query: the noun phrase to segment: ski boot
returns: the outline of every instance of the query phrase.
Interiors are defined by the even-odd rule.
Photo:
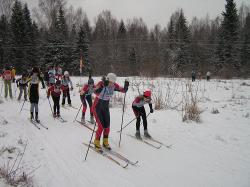
[[[32,121],[34,118],[33,112],[31,112],[30,115],[30,120]]]
[[[57,116],[59,119],[60,117],[60,113],[58,111]]]
[[[108,138],[103,138],[103,147],[108,150],[111,150],[111,148],[108,141]]]
[[[39,123],[40,123],[40,120],[38,118],[38,112],[34,113],[36,114],[35,117],[36,122]]]
[[[93,124],[95,123],[93,115],[91,115],[90,118],[90,123]]]
[[[145,138],[151,139],[151,135],[149,134],[147,130],[144,130],[144,134]]]
[[[95,150],[98,152],[103,152],[100,144],[100,140],[96,139],[94,140]]]
[[[140,140],[142,139],[140,133],[140,131],[138,130],[136,130],[135,137]]]
[[[57,117],[57,116],[55,112],[53,114],[54,119],[55,118]]]

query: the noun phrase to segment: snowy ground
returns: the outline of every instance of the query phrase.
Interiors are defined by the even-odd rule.
[[[24,149],[24,144],[28,142],[21,166],[27,173],[31,172],[35,187],[80,187],[84,186],[101,187],[141,187],[162,186],[181,187],[186,186],[199,187],[203,186],[214,187],[250,187],[250,80],[212,80],[208,82],[203,80],[192,83],[193,88],[197,90],[200,101],[199,105],[202,111],[201,116],[201,123],[190,122],[186,123],[182,122],[182,113],[178,110],[182,107],[178,106],[173,110],[168,109],[156,111],[148,117],[149,131],[153,137],[167,144],[173,144],[172,150],[164,147],[158,150],[135,140],[125,134],[135,135],[135,122],[124,129],[122,137],[121,147],[118,146],[119,140],[119,135],[116,131],[120,129],[122,110],[121,105],[114,104],[111,110],[111,126],[110,143],[113,149],[125,155],[132,160],[139,161],[137,166],[129,166],[125,170],[109,160],[90,150],[87,161],[83,161],[87,148],[81,142],[88,142],[91,136],[91,132],[77,123],[73,123],[77,110],[72,108],[68,109],[61,108],[61,114],[68,122],[63,124],[52,118],[45,90],[40,89],[40,99],[39,106],[41,122],[48,126],[49,130],[44,129],[38,130],[29,121],[29,103],[25,103],[23,111],[19,113],[23,102],[17,102],[16,98],[4,100],[2,92],[0,99],[0,167],[13,164],[17,154]],[[184,79],[177,80],[160,78],[155,80],[130,78],[131,84],[126,100],[126,109],[124,117],[124,124],[134,118],[131,108],[131,102],[138,91],[135,85],[139,85],[139,91],[149,88],[153,89],[155,95],[160,90],[165,93],[170,93],[173,106],[181,101]],[[72,92],[72,102],[75,107],[80,107],[80,101],[77,87]],[[213,108],[219,110],[218,114],[211,114]],[[116,94],[117,100],[122,98],[123,94]],[[0,178],[0,187],[4,186],[4,180]],[[73,78],[74,86],[78,82],[78,78]],[[119,78],[119,83],[123,84],[124,78]],[[9,153],[5,148],[14,148]],[[89,118],[89,107],[86,114]],[[149,111],[148,105],[144,107]],[[95,78],[96,82],[101,78]]]

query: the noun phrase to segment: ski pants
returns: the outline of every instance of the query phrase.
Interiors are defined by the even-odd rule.
[[[96,97],[93,106],[93,113],[97,123],[98,127],[98,128],[96,132],[96,139],[100,140],[102,134],[103,132],[103,138],[108,138],[108,137],[110,130],[110,116],[109,105],[109,101],[102,100]]]
[[[146,112],[144,106],[140,107],[134,106],[132,106],[133,111],[136,117],[136,130],[140,131],[138,130],[140,130],[140,126],[141,118],[142,117],[143,122],[144,130],[147,130],[147,121]]]
[[[62,105],[63,105],[65,104],[66,96],[67,98],[68,103],[70,106],[71,102],[70,93],[69,88],[68,88],[64,90],[63,93]]]
[[[90,109],[90,115],[93,116],[92,101],[92,97],[93,96],[89,95],[84,96],[86,95],[81,95],[80,98],[83,106],[82,111],[82,116],[86,116],[85,115],[87,108],[87,101]]]
[[[34,113],[34,109],[36,114],[37,112],[38,114],[38,103],[31,103],[30,112],[33,113]]]
[[[19,87],[20,91],[18,98],[18,100],[20,100],[22,96],[22,95],[24,91],[24,99],[27,100],[27,87],[25,86],[21,86]]]
[[[60,95],[59,97],[53,96],[52,95],[52,99],[54,103],[53,110],[54,108],[54,114],[60,114],[60,102],[59,104],[60,100]]]
[[[7,81],[9,80],[4,80],[5,90],[5,98],[7,98],[8,94],[9,91],[9,95],[11,99],[12,97],[12,91],[11,84],[11,80]]]

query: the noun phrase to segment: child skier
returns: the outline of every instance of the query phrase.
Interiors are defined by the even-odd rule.
[[[9,95],[12,100],[12,91],[11,84],[13,77],[13,75],[10,67],[6,67],[4,71],[2,76],[3,76],[5,92],[5,98],[7,98],[8,94],[9,91]]]
[[[48,72],[48,85],[50,86],[55,84],[56,80],[56,74],[55,76],[56,72],[54,68],[54,66],[51,66]]]
[[[104,79],[97,84],[95,90],[96,97],[95,98],[93,106],[93,111],[98,127],[97,131],[96,132],[95,141],[94,139],[95,149],[98,151],[102,151],[100,143],[100,139],[103,132],[103,144],[104,148],[109,149],[111,149],[109,143],[108,138],[110,130],[110,121],[109,102],[110,98],[111,98],[115,91],[126,93],[128,89],[129,83],[126,79],[123,88],[119,86],[116,82],[116,76],[114,73],[110,73],[107,75],[107,79]]]
[[[43,83],[43,81],[41,77],[40,76],[39,68],[37,67],[33,67],[32,71],[28,78],[28,82],[30,82],[28,90],[30,103],[31,103],[30,114],[30,119],[33,120],[34,118],[34,110],[35,112],[35,119],[39,124],[40,120],[38,118],[38,111],[39,93],[39,82],[41,81]],[[45,88],[44,84],[41,85]]]
[[[17,79],[16,81],[17,87],[19,87],[20,92],[18,97],[18,101],[20,101],[21,98],[24,91],[24,98],[26,102],[27,100],[27,91],[28,83],[28,79],[26,74],[23,74],[22,77]]]
[[[73,90],[73,85],[71,80],[69,76],[69,72],[67,71],[65,71],[61,81],[63,92],[62,106],[66,105],[65,104],[65,100],[67,96],[67,99],[68,103],[71,107],[70,89],[71,90]],[[69,85],[70,83],[70,87],[69,89]]]
[[[143,95],[140,95],[136,97],[132,104],[132,108],[137,120],[136,123],[136,133],[135,135],[137,139],[141,139],[140,132],[140,123],[141,119],[140,118],[142,117],[144,129],[144,136],[147,138],[151,138],[150,134],[148,133],[147,126],[147,119],[145,110],[144,105],[144,104],[148,103],[150,108],[150,113],[153,113],[153,110],[151,100],[151,91],[147,90],[149,91],[144,91]]]
[[[51,85],[48,90],[47,95],[48,100],[51,94],[52,98],[52,99],[54,103],[54,108],[53,106],[54,111],[53,115],[54,119],[56,117],[60,117],[60,99],[61,91],[63,88],[61,84],[61,81],[59,80],[57,80],[55,85]]]
[[[88,84],[85,84],[82,88],[80,92],[80,97],[82,104],[83,108],[82,109],[82,116],[81,121],[84,125],[85,123],[85,113],[87,108],[87,104],[86,102],[87,100],[90,110],[90,123],[94,123],[93,113],[92,104],[92,94],[94,91],[95,86],[94,85],[94,81],[91,77],[90,75],[89,77]]]

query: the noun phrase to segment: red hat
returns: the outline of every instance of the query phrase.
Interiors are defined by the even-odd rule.
[[[146,97],[151,97],[151,91],[149,90],[145,91],[144,90],[143,96]]]

